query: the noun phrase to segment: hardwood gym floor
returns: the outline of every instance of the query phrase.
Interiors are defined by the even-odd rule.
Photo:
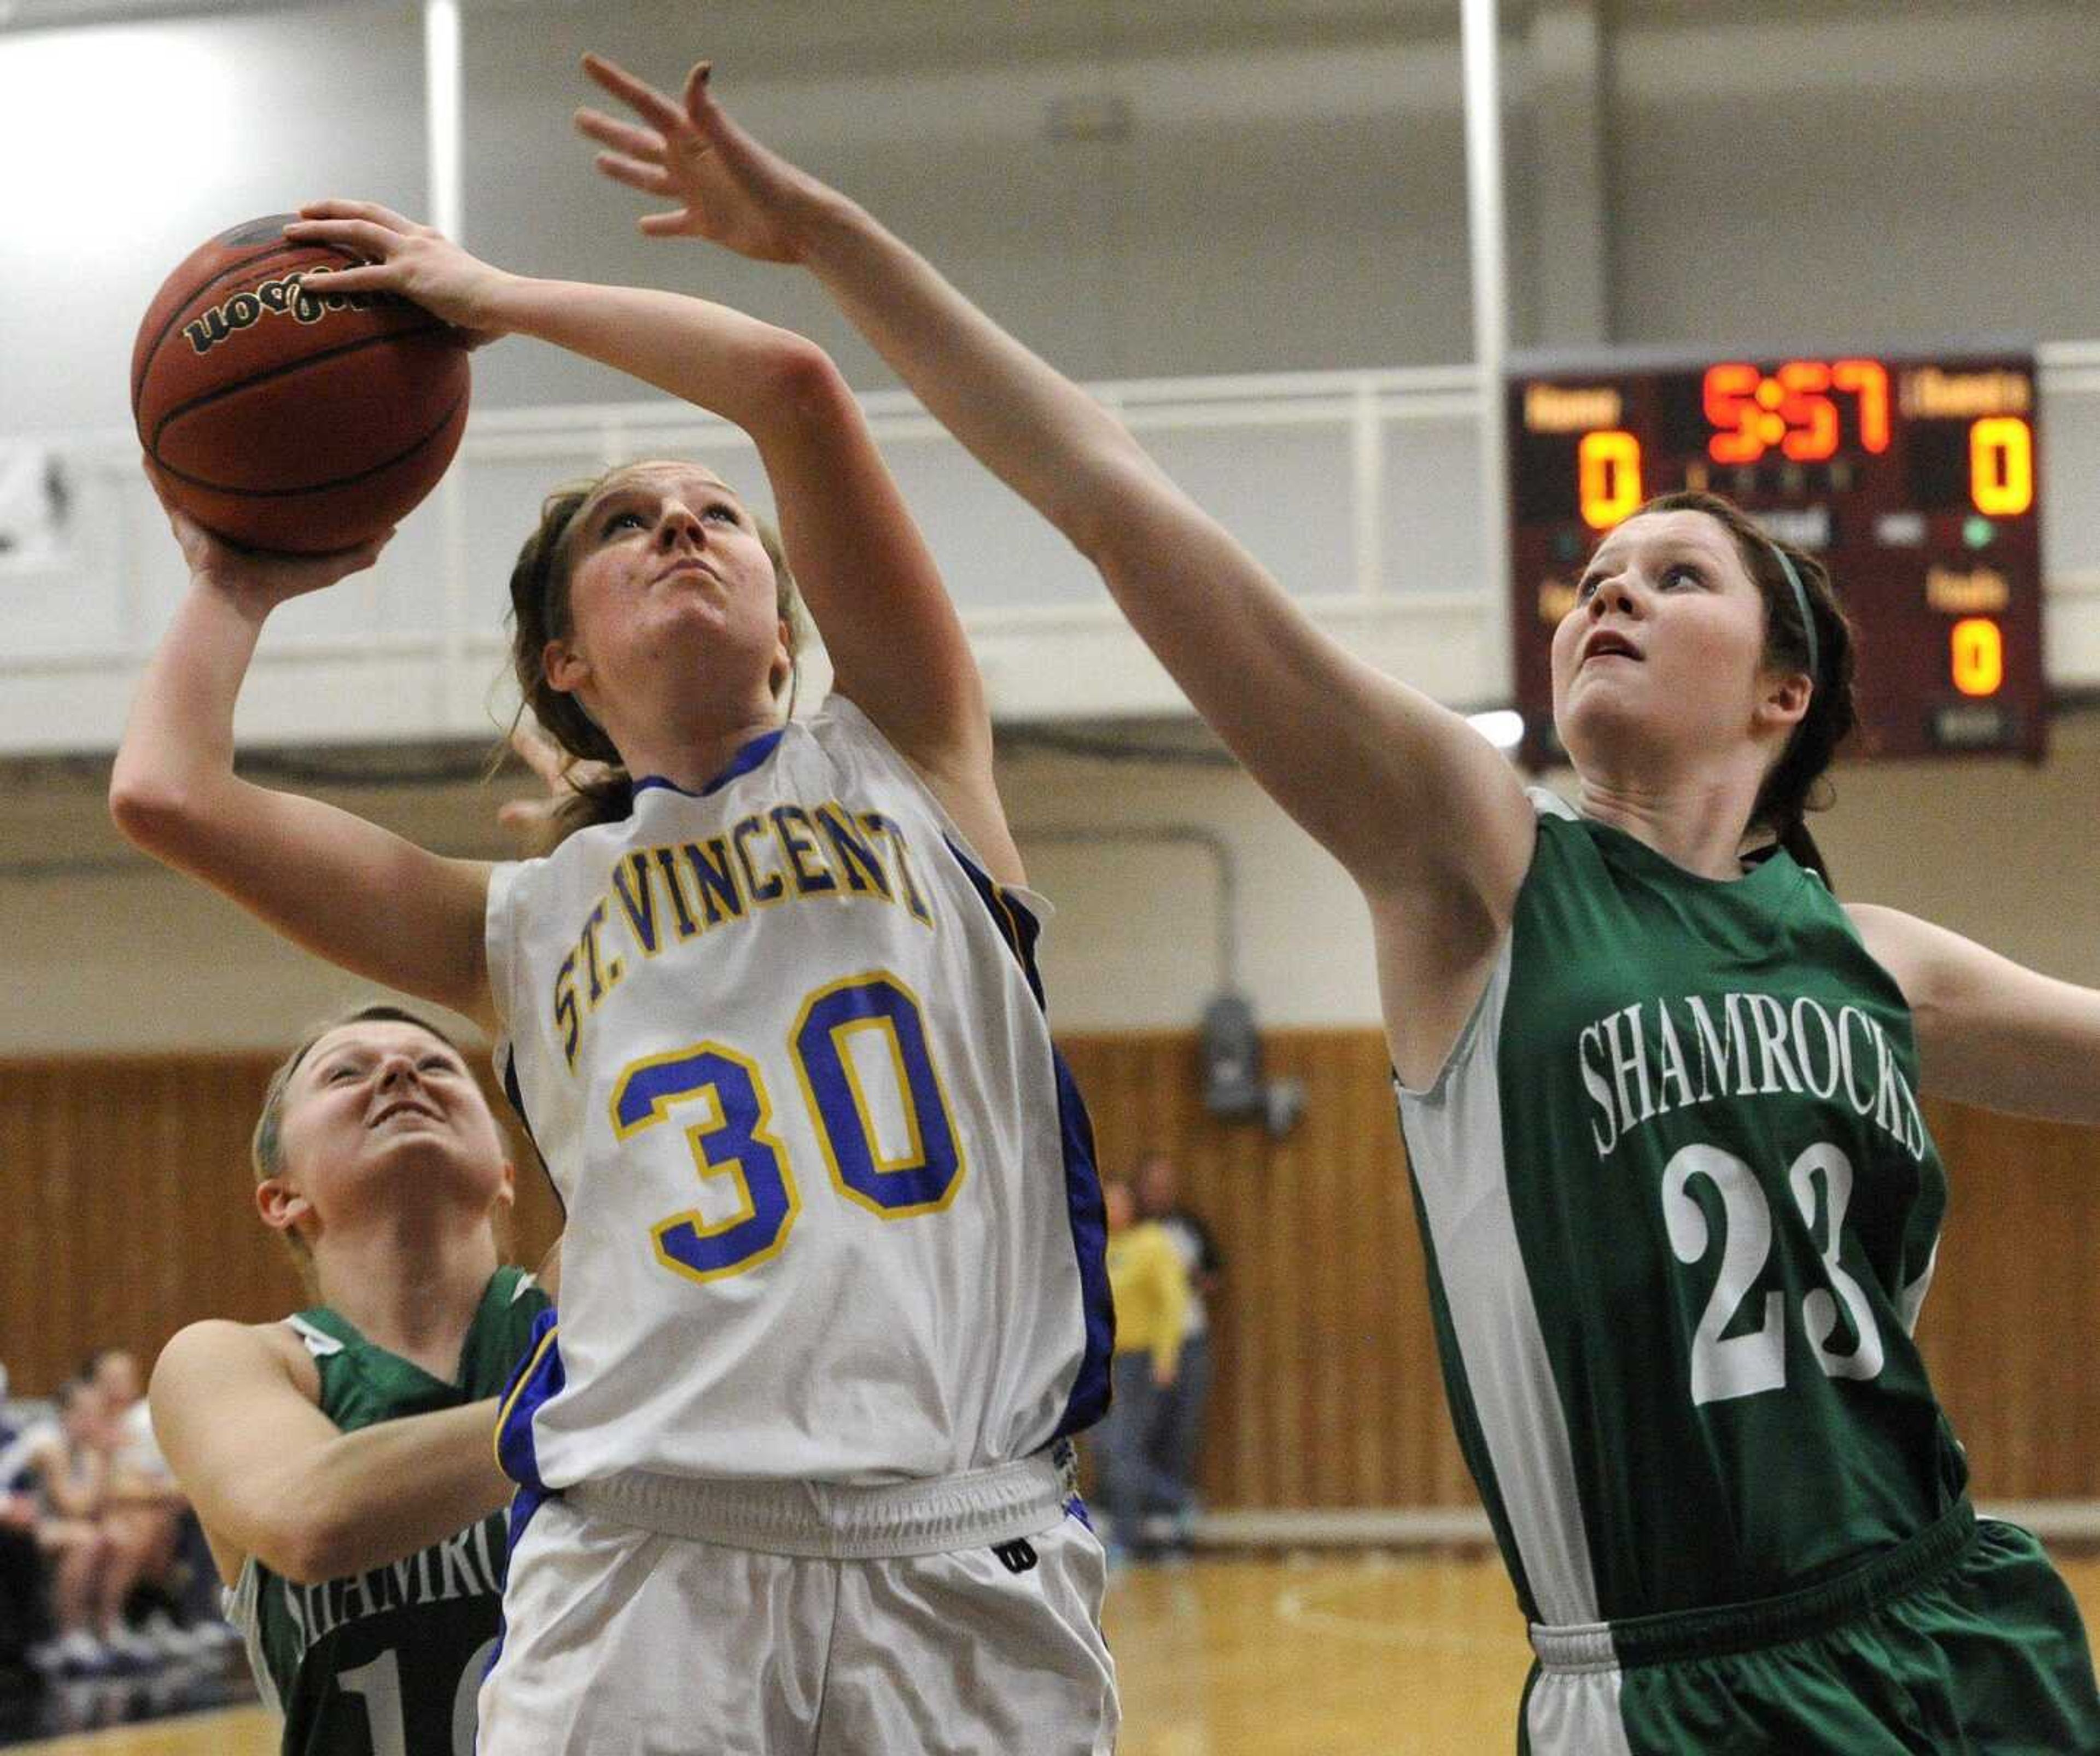
[[[1515,1705],[1529,1657],[1509,1587],[1493,1557],[1370,1551],[1292,1560],[1204,1560],[1181,1567],[1124,1570],[1113,1582],[1106,1619],[1118,1661],[1126,1715],[1119,1756],[1492,1756],[1513,1749]],[[275,1756],[275,1725],[261,1709],[245,1708],[67,1736],[19,1748],[38,1756]],[[2100,1626],[2100,1558],[2085,1553],[2059,1557],[2091,1626]]]

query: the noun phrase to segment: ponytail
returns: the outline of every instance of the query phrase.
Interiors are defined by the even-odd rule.
[[[1825,860],[1802,818],[1797,815],[1780,835],[1776,845],[1805,870],[1813,873],[1826,889],[1835,894]]]

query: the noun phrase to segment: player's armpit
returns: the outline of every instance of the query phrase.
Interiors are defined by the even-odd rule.
[[[2100,1125],[2100,992],[2040,974],[1949,930],[1893,909],[1856,903],[1847,909],[1869,953],[1890,972],[1911,1008],[1926,1093],[1994,1110],[2088,1126]]]

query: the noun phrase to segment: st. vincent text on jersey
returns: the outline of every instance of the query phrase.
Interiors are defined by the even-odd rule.
[[[1608,1157],[1626,1136],[1660,1116],[1712,1101],[1785,1093],[1843,1103],[1920,1160],[1926,1149],[1925,1123],[1895,1046],[1879,1022],[1851,1004],[1832,1010],[1815,999],[1754,991],[1639,1000],[1595,1021],[1579,1031],[1576,1044],[1581,1080],[1595,1109],[1590,1126],[1599,1158]]]
[[[575,946],[557,969],[551,999],[554,1023],[570,1071],[576,1068],[585,1021],[624,977],[631,956],[653,958],[666,949],[743,922],[758,911],[785,903],[836,907],[865,902],[902,907],[924,928],[935,924],[930,892],[920,882],[902,827],[881,811],[855,811],[835,799],[810,808],[788,803],[746,815],[724,832],[705,839],[651,846],[625,854],[610,872],[608,885],[584,919]]]

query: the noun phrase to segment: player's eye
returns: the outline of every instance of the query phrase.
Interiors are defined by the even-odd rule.
[[[338,1063],[329,1069],[324,1074],[324,1083],[330,1084],[338,1083],[357,1076],[358,1069],[354,1063]]]
[[[650,520],[640,510],[633,508],[626,508],[614,511],[607,517],[601,527],[602,535],[610,536],[628,529],[646,529],[650,527]]]
[[[712,504],[706,508],[704,516],[733,524],[740,523],[738,509],[729,502],[722,501]]]
[[[1672,564],[1665,570],[1661,582],[1667,588],[1680,583],[1695,587],[1704,587],[1705,577],[1698,568],[1688,563],[1679,563]]]
[[[1600,582],[1601,576],[1591,574],[1584,576],[1576,588],[1576,600],[1578,603],[1586,602],[1593,596]]]

